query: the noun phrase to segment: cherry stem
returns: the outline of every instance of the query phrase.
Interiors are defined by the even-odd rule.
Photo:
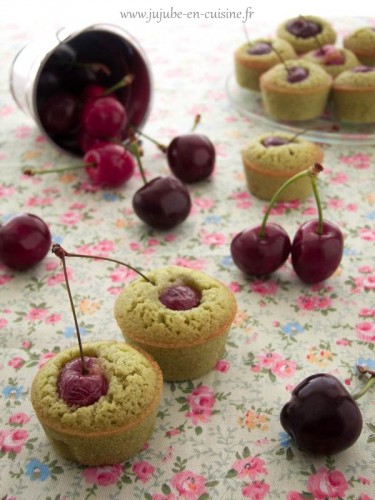
[[[282,57],[280,52],[276,49],[272,43],[270,43],[271,48],[275,53],[279,59],[280,61],[283,65],[285,69],[289,76],[289,74],[290,70],[287,65],[286,62],[283,57]]]
[[[321,52],[323,47],[319,40],[317,35],[312,36],[314,37],[315,41],[318,46],[318,47]],[[300,18],[307,23],[309,22],[307,18],[306,19],[303,15],[299,15]]]
[[[129,74],[122,78],[121,80],[105,90],[101,95],[106,96],[114,92],[131,84],[134,80],[134,76],[133,74]]]
[[[126,149],[135,156],[140,172],[142,179],[144,184],[147,184],[147,180],[143,166],[140,156],[139,149],[137,143],[134,141],[126,145],[124,145],[125,149]]]
[[[164,153],[166,153],[168,149],[168,147],[157,141],[151,137],[146,134],[142,131],[136,128],[132,127],[137,133],[148,140],[154,144]]]
[[[315,178],[319,172],[320,172],[324,169],[320,164],[316,163],[312,166],[296,174],[290,178],[283,184],[279,187],[272,197],[270,201],[264,216],[259,233],[259,238],[265,238],[265,229],[268,218],[271,211],[277,199],[281,193],[293,183],[298,180],[309,175],[311,178]]]
[[[194,122],[192,127],[191,132],[194,132],[199,123],[200,123],[201,119],[201,115],[199,114],[198,113],[195,117]]]
[[[243,23],[243,29],[245,37],[249,46],[251,47],[252,44],[250,40],[246,25],[247,24]]]
[[[317,231],[316,231],[318,235],[322,235],[323,233],[323,218],[322,207],[321,203],[318,189],[316,180],[316,176],[312,175],[311,174],[310,178],[312,186],[313,192],[315,198],[316,204],[318,211],[318,224]],[[320,164],[315,164],[318,165]]]
[[[364,387],[359,391],[353,395],[352,396],[354,400],[358,400],[360,398],[374,385],[375,385],[375,375],[372,375],[368,380]]]
[[[77,164],[74,164],[69,166],[50,169],[48,170],[42,170],[31,168],[27,168],[23,170],[23,174],[29,176],[42,175],[52,173],[60,173],[72,170],[75,170],[87,167],[95,167],[98,165],[95,163],[81,163]]]
[[[79,347],[81,361],[82,375],[88,374],[88,370],[85,364],[80,332],[74,305],[70,288],[66,266],[65,257],[67,255],[60,245],[54,244],[52,247],[52,251],[60,260],[62,264],[66,286],[73,315],[76,331],[77,338]]]

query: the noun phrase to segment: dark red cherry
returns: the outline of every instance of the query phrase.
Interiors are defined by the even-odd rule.
[[[201,300],[201,292],[189,286],[183,285],[174,285],[170,286],[163,290],[159,297],[160,302],[165,306],[170,309],[175,310],[187,310],[192,309],[196,307],[200,304]]]
[[[82,101],[94,100],[95,99],[99,98],[104,97],[105,87],[101,86],[97,84],[93,84],[86,86],[83,90],[81,94]]]
[[[189,192],[185,185],[179,180],[171,176],[157,177],[142,186],[133,196],[133,207],[135,212],[140,219],[153,228],[163,230],[172,228],[184,221],[190,213],[191,205],[191,200]]]
[[[46,100],[43,104],[40,110],[40,119],[45,130],[50,134],[65,134],[70,132],[77,127],[79,114],[79,102],[76,96],[66,92],[58,92]]]
[[[204,179],[210,176],[214,169],[216,156],[214,147],[211,141],[204,135],[193,133],[180,135],[174,138],[169,145],[167,151],[167,160],[173,174],[182,181],[188,183],[193,183]]]
[[[345,54],[343,51],[336,49],[336,50],[326,53],[325,57],[324,58],[324,64],[328,66],[337,65],[341,65],[345,64]]]
[[[322,26],[319,24],[311,20],[301,18],[297,18],[292,20],[287,23],[286,27],[287,31],[298,38],[302,38],[304,39],[316,36],[322,31]]]
[[[103,396],[107,394],[108,388],[108,382],[103,373],[97,358],[85,356],[84,359],[87,373],[82,373],[82,365],[81,358],[77,358],[67,363],[61,370],[58,382],[58,391],[60,398],[64,400],[67,405],[80,407],[92,405],[96,402]]]
[[[11,218],[7,222],[0,226],[0,261],[7,266],[16,270],[25,270],[31,268],[43,259],[51,248],[51,236],[50,231],[46,223],[40,218],[34,214],[21,213]]]
[[[343,451],[355,443],[362,431],[363,421],[359,407],[351,395],[337,378],[329,374],[319,373],[306,378],[295,387],[290,400],[282,409],[280,416],[281,426],[291,435],[298,447],[311,453],[329,455]]]
[[[303,224],[298,228],[292,243],[291,254],[292,264],[296,273],[301,280],[309,284],[318,283],[327,279],[335,272],[341,262],[343,251],[343,236],[341,231],[338,226],[328,221],[324,221],[322,235],[317,232],[319,223],[317,219],[313,219]]]
[[[300,82],[304,80],[308,77],[309,73],[308,69],[305,68],[301,66],[294,66],[289,68],[288,67],[287,76],[287,81],[290,83],[296,83]]]
[[[269,274],[277,270],[287,259],[290,253],[291,245],[289,237],[285,230],[280,226],[269,222],[265,227],[265,233],[263,237],[259,236],[261,225],[243,231],[237,234],[232,241],[230,249],[233,260],[237,267],[245,273],[251,276],[261,276]]]
[[[122,133],[127,123],[127,114],[123,105],[115,98],[111,96],[107,96],[99,99],[94,99],[87,101],[83,108],[81,116],[81,124],[84,132],[94,137],[103,138],[116,136]]]
[[[246,52],[252,55],[264,55],[268,54],[272,52],[272,48],[270,44],[265,42],[256,42],[255,44],[251,45],[251,47]]]
[[[121,138],[120,136],[104,138],[99,138],[93,137],[88,134],[81,129],[78,133],[77,141],[80,149],[84,153],[85,153],[92,149],[96,149],[103,146],[107,145],[111,143],[115,143],[116,141],[121,142]]]
[[[86,153],[83,161],[87,164],[95,164],[92,166],[87,166],[85,169],[93,184],[111,188],[118,187],[130,179],[134,172],[135,165],[133,157],[124,147],[116,144],[109,143],[106,145],[102,145],[97,148],[93,148]]]
[[[265,147],[272,147],[284,145],[290,142],[290,141],[284,138],[276,136],[269,136],[263,140],[262,143]]]
[[[356,73],[364,73],[371,72],[375,71],[375,69],[374,67],[364,66],[358,66],[352,69],[352,71]]]

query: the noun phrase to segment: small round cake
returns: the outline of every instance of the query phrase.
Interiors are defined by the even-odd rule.
[[[259,81],[261,74],[280,62],[280,58],[278,54],[285,60],[296,59],[296,54],[292,46],[284,40],[280,39],[257,39],[252,42],[244,44],[237,49],[234,54],[235,73],[237,82],[240,86],[248,89],[258,91],[260,90]]]
[[[177,266],[161,268],[147,274],[152,283],[142,278],[137,279],[124,289],[116,300],[114,312],[117,321],[127,342],[148,352],[157,362],[161,368],[165,381],[179,381],[195,379],[211,371],[224,352],[228,333],[237,311],[236,298],[227,286],[199,271]]]
[[[249,191],[256,197],[266,200],[270,200],[276,191],[292,176],[316,163],[321,163],[323,159],[323,151],[318,145],[289,133],[281,132],[269,132],[256,137],[242,153],[243,164]],[[304,199],[312,193],[311,181],[307,176],[294,182],[281,193],[278,199],[280,201],[288,201],[298,199]]]
[[[326,45],[322,47],[304,54],[303,58],[318,64],[330,75],[334,78],[344,71],[350,69],[359,65],[359,61],[353,52],[347,49],[338,48],[332,45]]]
[[[336,117],[340,120],[353,123],[375,123],[375,67],[365,66],[359,66],[341,73],[334,81],[332,94],[334,110]]]
[[[343,43],[344,47],[352,51],[363,65],[371,66],[375,66],[375,27],[366,26],[368,27],[363,27],[356,30],[345,37],[344,38]]]
[[[56,451],[64,458],[86,465],[95,466],[115,464],[124,461],[141,450],[153,429],[163,385],[162,375],[159,367],[149,355],[134,348],[123,342],[107,341],[100,341],[83,344],[84,356],[96,358],[106,381],[106,391],[95,403],[84,406],[78,406],[64,400],[60,394],[60,379],[62,371],[67,364],[79,357],[79,348],[75,347],[65,350],[57,355],[38,371],[33,381],[31,391],[31,401],[37,416],[46,434]]]
[[[332,77],[318,65],[306,60],[287,61],[286,65],[282,64],[278,64],[263,74],[260,80],[260,84],[262,99],[266,113],[276,120],[293,121],[303,121],[313,119],[321,115],[323,112],[328,99],[332,81]]]
[[[302,54],[323,45],[330,44],[334,44],[336,40],[336,33],[329,22],[317,16],[308,15],[306,16],[301,16],[284,21],[277,29],[277,36],[289,42],[293,47],[297,54]]]

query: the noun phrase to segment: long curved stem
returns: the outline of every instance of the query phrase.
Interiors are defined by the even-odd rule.
[[[317,186],[316,178],[313,174],[310,178],[311,179],[312,187],[318,211],[318,223],[317,234],[322,235],[323,233],[323,215],[321,202],[318,189]]]
[[[147,180],[143,166],[140,156],[138,148],[138,145],[134,142],[126,145],[124,145],[125,149],[126,149],[135,156],[140,173],[144,184],[147,184]]]
[[[73,170],[81,169],[87,167],[95,167],[97,163],[81,163],[77,164],[71,165],[64,166],[66,167],[60,167],[46,170],[42,170],[31,168],[26,168],[23,170],[23,174],[28,176],[41,175],[52,173],[60,173]]]
[[[374,384],[375,386],[375,375],[372,375],[368,380],[364,387],[359,391],[353,395],[352,394],[353,399],[357,400],[363,396]]]
[[[154,144],[164,153],[166,153],[168,149],[168,147],[157,141],[142,131],[136,128],[132,127],[139,135],[145,138]]]

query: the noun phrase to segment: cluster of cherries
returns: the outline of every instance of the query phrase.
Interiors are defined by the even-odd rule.
[[[232,240],[230,249],[233,260],[237,267],[245,273],[251,276],[262,276],[267,275],[275,271],[285,263],[290,254],[293,268],[300,279],[304,282],[309,284],[318,283],[327,279],[334,273],[340,264],[343,252],[343,235],[338,226],[333,223],[323,219],[321,204],[316,181],[316,175],[324,169],[317,162],[314,166],[299,173],[287,180],[275,193],[270,202],[263,219],[262,224],[244,230],[236,235]],[[291,243],[288,233],[280,225],[266,222],[271,210],[279,195],[292,183],[306,176],[310,177],[318,211],[318,218],[306,222],[299,227]]]

